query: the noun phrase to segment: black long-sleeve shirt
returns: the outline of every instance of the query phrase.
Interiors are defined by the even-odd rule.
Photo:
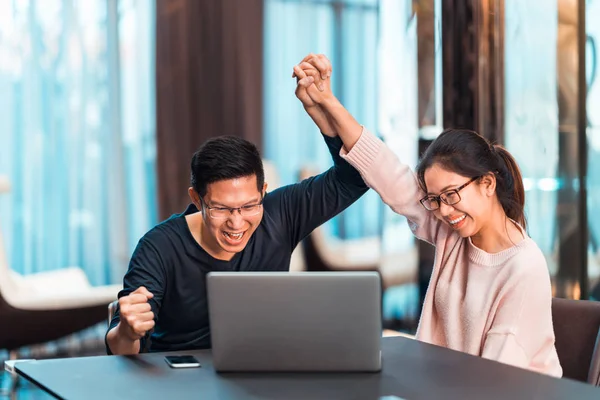
[[[184,216],[199,211],[193,204],[189,205],[184,213],[173,216],[156,226],[143,236],[133,253],[119,298],[129,294],[142,285],[155,295],[149,302],[155,317],[155,326],[149,342],[148,337],[142,338],[140,345],[141,351],[174,351],[205,348],[210,347],[210,332],[206,286],[206,274],[211,271],[288,271],[291,255],[297,244],[317,227],[341,212],[363,195],[368,189],[358,172],[338,155],[343,143],[340,139],[324,136],[334,162],[333,166],[325,172],[296,184],[285,186],[266,194],[263,203],[263,218],[244,249],[228,261],[215,259],[204,250],[193,237]],[[111,322],[109,330],[119,323],[118,309]]]

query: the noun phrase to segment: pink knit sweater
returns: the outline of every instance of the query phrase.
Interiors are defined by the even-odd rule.
[[[424,196],[411,169],[400,162],[394,153],[369,131],[364,128],[361,137],[349,153],[342,149],[342,156],[359,171],[368,185],[380,194],[382,200],[396,212],[407,217],[411,229],[417,237],[435,245],[436,253],[433,271],[425,298],[417,335],[419,340],[558,377],[563,375],[556,351],[551,311],[551,284],[545,258],[533,240],[524,233],[525,239],[510,248],[495,254],[488,253],[474,246],[469,238],[462,238],[448,226],[422,207],[418,200]]]

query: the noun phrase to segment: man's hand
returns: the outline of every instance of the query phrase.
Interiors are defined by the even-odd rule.
[[[322,82],[318,76],[318,72],[316,69],[312,68],[303,71],[299,65],[294,67],[294,75],[297,80],[297,85],[295,93],[296,97],[301,101],[305,109],[313,108],[319,108],[318,104],[311,97],[308,93],[307,89],[314,86],[317,81],[322,86]]]
[[[296,96],[302,103],[305,109],[309,115],[317,125],[323,134],[333,137],[337,135],[329,120],[327,115],[318,103],[332,95],[330,85],[330,78],[331,70],[330,65],[325,62],[319,57],[311,53],[303,59],[301,63],[294,67],[293,77],[297,78]],[[313,62],[326,71],[322,73],[312,64],[306,60]],[[322,95],[318,94],[322,91]]]
[[[303,97],[308,104],[317,104],[313,108],[319,109],[321,117],[327,120],[329,126],[342,140],[347,151],[350,151],[362,135],[362,127],[335,97],[331,91],[330,82],[331,70],[332,72],[331,64],[327,57],[321,54],[317,55],[311,53],[306,57],[302,61],[294,70],[293,76],[298,76],[298,83],[297,92],[304,96],[303,89],[313,103],[310,103]],[[313,120],[317,121],[313,116]]]
[[[154,314],[148,301],[154,296],[146,288],[142,286],[130,294],[119,299],[120,319],[118,328],[122,335],[133,341],[137,340],[145,336],[147,332],[151,330],[155,325],[154,318]]]
[[[304,62],[299,65],[294,67],[294,72],[298,79],[296,95],[303,103],[305,107],[316,107],[321,109],[320,105],[333,96],[330,85],[330,79],[322,80],[319,75],[319,72],[309,64]]]
[[[310,53],[301,61],[300,66],[303,69],[310,69],[314,68],[319,72],[319,76],[322,81],[326,81],[327,79],[331,77],[332,70],[332,66],[330,61],[326,56],[322,54],[318,54]],[[295,72],[291,77],[296,77]],[[320,91],[324,90],[323,88],[319,87]],[[301,64],[306,63],[304,66]]]
[[[325,55],[321,54],[316,55],[312,53],[303,59],[299,65],[295,66],[293,76],[298,78],[298,86],[296,92],[297,97],[302,101],[305,107],[312,106],[317,106],[334,97],[331,88],[330,80],[332,69],[331,63]]]

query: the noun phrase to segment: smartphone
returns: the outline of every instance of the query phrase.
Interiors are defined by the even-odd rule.
[[[201,365],[196,358],[190,355],[183,355],[179,356],[165,356],[165,360],[170,367],[175,368],[194,368],[201,367]]]

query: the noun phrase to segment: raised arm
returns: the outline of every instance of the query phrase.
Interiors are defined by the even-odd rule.
[[[336,136],[336,131],[332,126],[326,114],[320,105],[311,99],[303,85],[297,85],[296,92],[295,91],[296,96],[301,102],[305,110],[318,127],[323,134],[330,137]],[[307,85],[318,81],[319,89],[324,90],[323,82],[327,81],[332,71],[325,69],[321,74],[314,69],[309,72],[310,77],[304,74],[304,81]],[[292,77],[296,77],[296,70],[294,70]]]
[[[294,67],[294,73],[299,78],[298,85],[304,88],[312,101],[319,105],[326,114],[329,122],[343,142],[344,148],[341,155],[359,171],[366,183],[380,195],[383,201],[397,213],[407,217],[412,231],[418,237],[434,244],[440,232],[449,233],[448,228],[435,218],[433,214],[422,207],[419,201],[424,195],[413,172],[407,165],[403,164],[387,145],[361,126],[332,93],[329,79],[322,80],[323,71],[331,71],[329,60],[323,55],[309,55],[298,66]]]
[[[340,213],[361,197],[368,189],[358,171],[340,156],[342,143],[339,137],[329,137],[325,135],[323,137],[332,157],[334,165],[326,171],[318,175],[304,180],[299,183],[285,186],[269,193],[265,198],[265,209],[278,210],[278,214],[271,213],[270,217],[277,219],[275,223],[282,228],[289,239],[291,249],[295,248],[297,244],[317,227]]]
[[[332,129],[339,135],[342,140],[346,150],[350,151],[361,135],[362,127],[344,107],[332,93],[329,77],[331,73],[331,65],[324,55],[317,56],[311,54],[304,59],[300,64],[294,67],[294,74],[298,79],[298,83],[296,91],[296,95],[302,102],[306,109],[306,104],[313,104],[317,105],[329,123]],[[317,71],[315,65],[322,69]]]

